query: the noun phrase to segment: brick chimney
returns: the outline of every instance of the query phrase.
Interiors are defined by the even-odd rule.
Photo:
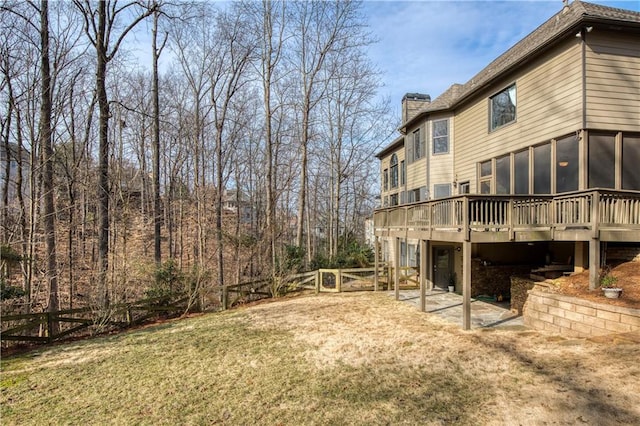
[[[408,93],[403,96],[402,102],[402,122],[405,123],[417,115],[417,113],[429,103],[431,102],[430,95],[426,94],[414,93]]]

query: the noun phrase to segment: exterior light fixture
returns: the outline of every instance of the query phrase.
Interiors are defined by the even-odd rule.
[[[561,161],[557,164],[561,167],[567,167],[569,163],[568,161]]]

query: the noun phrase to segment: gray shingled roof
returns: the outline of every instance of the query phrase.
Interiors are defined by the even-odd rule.
[[[635,25],[640,24],[640,13],[627,10],[608,7],[575,0],[569,6],[565,7],[547,21],[488,65],[464,85],[454,84],[441,95],[423,109],[413,118],[403,125],[407,125],[427,113],[446,110],[453,108],[498,77],[512,69],[542,50],[552,42],[563,36],[566,32],[572,30],[581,22],[597,21],[614,22]]]

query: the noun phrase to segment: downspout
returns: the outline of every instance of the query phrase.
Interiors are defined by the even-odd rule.
[[[586,130],[587,116],[587,107],[586,84],[586,35],[589,31],[584,27],[580,29],[581,47],[581,59],[582,87],[582,130]]]
[[[431,121],[429,116],[425,123],[425,146],[426,168],[426,194],[427,200],[431,199],[430,192],[430,158],[431,150],[429,146],[429,130],[430,126],[429,124]]]

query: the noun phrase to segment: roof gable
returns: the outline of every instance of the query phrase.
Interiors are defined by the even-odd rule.
[[[402,130],[425,115],[433,112],[447,110],[454,108],[492,82],[523,63],[535,55],[545,50],[554,42],[563,38],[582,24],[590,22],[605,22],[640,27],[640,13],[627,10],[608,7],[574,0],[570,5],[566,6],[544,23],[489,64],[464,85],[454,84],[441,95],[423,109],[410,120],[402,125]]]

